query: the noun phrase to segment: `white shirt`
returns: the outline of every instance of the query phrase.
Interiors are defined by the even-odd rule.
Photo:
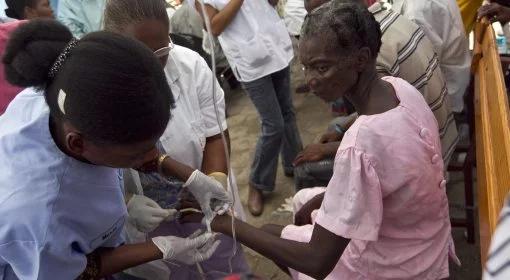
[[[284,22],[279,16],[276,10],[265,0],[245,0],[234,18],[227,28],[218,36],[222,48],[237,79],[242,82],[250,82],[279,71],[289,66],[290,62],[293,57],[293,49],[291,41]],[[205,0],[204,3],[210,5],[220,11],[228,4],[230,0]]]
[[[51,136],[49,129],[49,110],[42,93],[27,89],[18,95],[11,103],[0,119],[0,279],[6,280],[17,279],[29,280],[62,279],[76,279],[84,270],[87,264],[86,255],[101,247],[115,247],[123,243],[122,230],[126,214],[126,210],[121,187],[121,177],[116,169],[86,164],[67,156],[58,149]]]
[[[305,16],[308,14],[304,6],[304,0],[288,0],[285,4],[285,14],[284,18],[287,29],[290,34],[294,36],[299,36],[300,35]]]
[[[455,0],[423,0],[421,1],[393,0],[393,10],[403,15],[416,22],[424,31],[433,45],[439,57],[440,65],[446,80],[449,94],[450,106],[454,112],[458,112],[462,111],[464,106],[463,97],[470,79],[471,55],[469,51],[469,40],[465,33],[464,27],[459,8]]]
[[[165,70],[165,74],[176,103],[174,108],[171,112],[171,118],[164,133],[160,139],[165,151],[174,159],[196,169],[201,169],[206,138],[220,134],[221,130],[216,119],[212,91],[213,76],[204,59],[195,52],[189,49],[176,45],[170,54]],[[217,98],[216,103],[219,111],[223,129],[227,128],[225,116],[225,107],[224,92],[215,78],[216,94]]]
[[[172,116],[165,131],[160,139],[162,145],[166,152],[174,159],[195,169],[202,170],[203,154],[206,143],[206,138],[218,135],[221,131],[217,121],[212,93],[213,76],[216,89],[216,103],[223,130],[227,130],[224,93],[215,77],[205,61],[199,54],[189,49],[176,45],[170,54],[165,70],[166,77],[175,100],[175,108],[171,111]],[[244,219],[242,207],[236,183],[234,178],[234,191],[236,198],[235,210]]]

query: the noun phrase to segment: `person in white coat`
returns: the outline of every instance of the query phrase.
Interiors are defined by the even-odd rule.
[[[241,84],[257,110],[261,121],[261,132],[256,147],[249,182],[248,208],[252,215],[257,216],[262,214],[264,204],[263,199],[264,192],[274,192],[279,157],[281,153],[284,175],[293,177],[294,171],[293,161],[302,149],[302,143],[297,126],[290,88],[290,63],[294,56],[292,44],[290,37],[284,22],[279,16],[275,8],[278,0],[205,0],[205,10],[211,24],[211,33],[218,38],[227,59],[236,78]],[[195,0],[195,6],[204,19],[200,3]]]
[[[148,49],[136,41],[108,32],[91,33],[81,40],[74,39],[69,29],[56,21],[36,19],[20,26],[12,35],[3,58],[7,80],[17,86],[30,87],[15,98],[0,119],[0,214],[0,280],[100,279],[133,266],[158,259],[188,263],[196,263],[208,258],[220,244],[212,241],[210,233],[183,238],[173,236],[157,237],[137,244],[125,245],[123,234],[126,211],[119,168],[139,167],[153,161],[157,154],[155,145],[171,117],[170,107],[175,103],[158,61]],[[204,177],[196,172],[185,186],[199,198],[222,198],[214,193],[219,189],[209,188],[199,179]],[[206,193],[213,194],[207,197],[199,195]]]
[[[392,9],[415,22],[422,28],[429,39],[432,43],[440,61],[440,66],[447,83],[450,105],[453,112],[458,113],[462,112],[464,108],[464,95],[470,81],[471,55],[469,49],[469,41],[466,35],[462,19],[459,8],[455,0],[393,0]]]
[[[212,72],[203,58],[197,53],[189,49],[173,44],[169,37],[169,20],[165,13],[164,3],[159,0],[109,0],[105,10],[105,29],[137,39],[154,51],[155,55],[159,57],[176,104],[172,111],[173,117],[159,141],[160,153],[168,155],[163,162],[163,169],[157,174],[146,175],[140,174],[140,181],[145,197],[135,195],[128,204],[129,216],[141,218],[133,220],[139,230],[148,233],[152,236],[163,235],[187,235],[204,226],[197,224],[181,224],[176,221],[167,222],[161,209],[172,209],[179,204],[181,187],[184,181],[179,170],[188,168],[200,170],[220,182],[223,187],[234,193],[236,203],[234,208],[238,217],[245,218],[234,179],[231,186],[226,178],[229,172],[221,132],[225,132],[228,142],[228,133],[225,115],[225,106],[224,93]],[[222,272],[227,274],[230,270],[229,263],[233,253],[234,242],[230,237],[220,235],[221,245],[210,260],[200,263],[204,273],[214,278],[221,276],[214,273]],[[172,279],[193,279],[199,272],[195,266],[177,265],[169,264]],[[232,259],[232,272],[242,273],[249,271],[241,246],[237,245],[237,250]],[[152,207],[139,208],[137,204],[149,205]],[[213,86],[217,92],[213,97]]]

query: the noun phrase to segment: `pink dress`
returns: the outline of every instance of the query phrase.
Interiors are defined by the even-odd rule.
[[[400,103],[396,108],[381,114],[359,117],[345,135],[336,155],[334,173],[328,185],[322,206],[313,216],[313,221],[336,235],[351,239],[336,267],[326,279],[360,280],[365,279],[409,279],[432,280],[447,278],[449,274],[448,258],[449,254],[456,260],[453,245],[443,169],[437,122],[422,96],[417,90],[402,79],[391,77],[382,78],[393,85]],[[290,225],[283,230],[282,238],[309,243],[314,225],[301,227]],[[305,196],[312,196],[320,192],[320,189],[311,189],[297,195],[295,206],[300,207]],[[292,271],[293,279],[312,279],[304,274]]]
[[[22,91],[22,88],[17,87],[10,84],[6,81],[5,77],[4,68],[2,63],[0,63],[0,116],[4,113],[9,103],[13,100],[16,95]],[[8,40],[10,35],[18,26],[27,21],[15,21],[11,22],[0,24],[0,57],[3,57]]]

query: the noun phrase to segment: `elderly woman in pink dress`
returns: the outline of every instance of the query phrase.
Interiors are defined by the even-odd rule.
[[[16,95],[22,91],[22,88],[14,86],[7,82],[5,78],[4,73],[3,64],[0,63],[0,115],[2,115],[9,104]],[[26,21],[12,21],[10,22],[0,24],[0,57],[3,57],[3,55],[6,45],[11,33],[21,24]]]
[[[336,155],[334,173],[327,188],[309,190],[296,196],[296,204],[307,203],[308,217],[313,209],[308,203],[319,201],[309,224],[285,226],[267,225],[259,229],[240,221],[235,222],[237,240],[272,260],[291,274],[294,279],[343,279],[347,280],[366,279],[443,279],[449,277],[449,256],[455,257],[452,240],[437,121],[421,94],[404,80],[392,77],[379,78],[376,72],[375,63],[381,44],[381,28],[369,11],[359,4],[348,4],[331,1],[310,13],[305,21],[300,42],[300,55],[311,90],[324,101],[330,102],[345,96],[354,106],[360,116],[346,133]],[[231,216],[215,217],[211,226],[214,231],[231,234]],[[320,194],[310,202],[305,199]]]

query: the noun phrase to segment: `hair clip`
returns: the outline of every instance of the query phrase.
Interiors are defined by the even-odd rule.
[[[48,76],[50,78],[54,78],[56,75],[60,70],[65,61],[69,56],[73,48],[77,45],[78,41],[77,39],[73,38],[72,38],[68,44],[64,49],[57,59],[53,64],[49,71]]]
[[[64,90],[60,89],[59,93],[57,98],[58,106],[63,115],[67,114],[66,113],[65,110],[65,106],[66,94]]]

